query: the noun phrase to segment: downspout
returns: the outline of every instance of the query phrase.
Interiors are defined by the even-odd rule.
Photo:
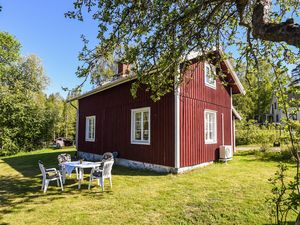
[[[224,113],[222,113],[221,115],[221,119],[222,125],[221,123],[222,127],[222,144],[224,147]]]
[[[231,137],[231,141],[230,145],[232,146],[233,149],[233,108],[232,93],[232,87],[230,87],[230,125]]]
[[[234,152],[236,148],[236,138],[235,140],[236,134],[235,121],[234,119],[233,121],[233,136],[234,134],[233,139],[233,148]]]

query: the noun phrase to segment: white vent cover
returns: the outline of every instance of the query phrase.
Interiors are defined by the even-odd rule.
[[[223,145],[221,146],[220,147],[220,152],[219,157],[221,161],[224,161],[231,160],[233,156],[233,151],[232,146],[228,145]]]

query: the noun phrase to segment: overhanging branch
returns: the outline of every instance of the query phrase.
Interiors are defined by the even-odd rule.
[[[297,46],[295,47],[300,47],[300,24],[296,24],[293,19],[289,19],[285,22],[279,23],[273,23],[269,21],[269,12],[271,5],[272,0],[258,0],[254,8],[252,18],[252,31],[253,37],[258,38],[264,40],[276,42],[285,42],[290,45]]]

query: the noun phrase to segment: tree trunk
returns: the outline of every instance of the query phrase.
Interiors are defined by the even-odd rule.
[[[278,42],[284,41],[288,44],[293,45],[300,48],[300,25],[295,23],[293,19],[289,19],[285,22],[277,23],[270,22],[269,14],[272,0],[257,0],[256,4],[253,11],[252,22],[252,33],[254,37],[260,39],[269,41]]]

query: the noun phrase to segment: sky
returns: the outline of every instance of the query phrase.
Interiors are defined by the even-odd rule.
[[[2,12],[0,12],[0,31],[5,31],[15,36],[19,40],[22,45],[21,54],[24,55],[35,54],[41,59],[45,69],[46,74],[50,79],[50,83],[46,90],[47,94],[59,92],[65,97],[67,93],[64,92],[61,87],[67,87],[72,88],[79,84],[81,80],[76,77],[75,73],[79,64],[77,57],[79,52],[82,48],[83,44],[80,38],[81,34],[85,34],[91,41],[91,44],[96,44],[97,26],[90,18],[83,22],[65,18],[63,13],[73,9],[72,0],[53,0],[49,1],[33,0],[12,0],[6,1],[0,0],[0,4],[2,7]],[[84,89],[90,89],[89,84]]]

